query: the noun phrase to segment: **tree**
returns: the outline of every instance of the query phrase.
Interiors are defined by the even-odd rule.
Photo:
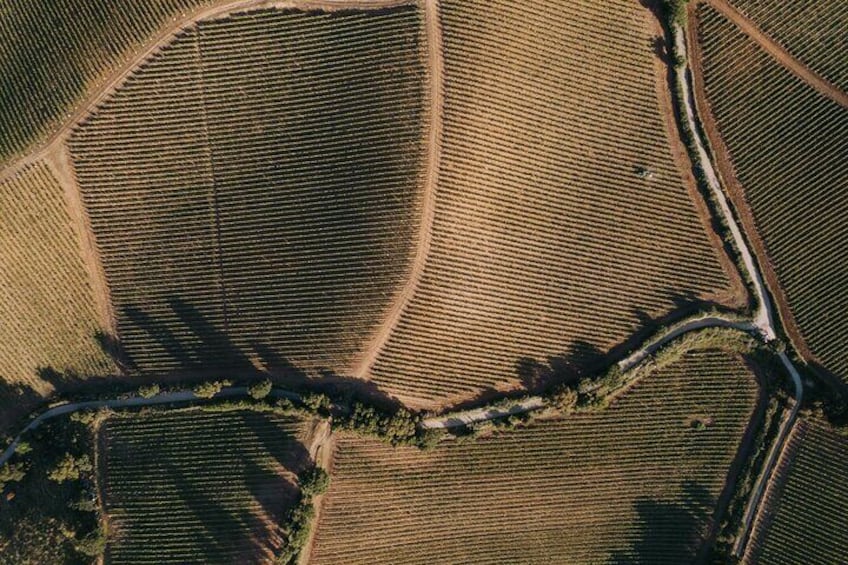
[[[201,383],[194,387],[194,393],[197,397],[209,399],[218,394],[224,387],[224,383],[221,381],[212,381]]]
[[[26,468],[21,464],[10,464],[8,463],[0,467],[0,489],[1,491],[7,482],[19,482],[23,480],[26,474]]]
[[[270,380],[266,379],[252,385],[248,389],[248,394],[253,398],[257,400],[261,400],[267,397],[270,393],[272,389],[272,384]]]
[[[160,393],[160,386],[155,383],[150,384],[139,387],[138,392],[139,395],[144,398],[152,398]]]
[[[578,395],[577,391],[567,386],[562,386],[552,394],[551,399],[552,404],[560,411],[567,414],[573,412],[578,403]]]
[[[78,480],[82,473],[90,472],[93,470],[93,466],[88,455],[83,455],[77,458],[67,452],[54,469],[48,473],[48,478],[56,482],[61,483],[70,480]]]
[[[302,472],[298,477],[298,481],[301,491],[301,495],[304,499],[308,500],[315,496],[322,494],[329,488],[330,478],[327,472],[323,468],[315,466]]]

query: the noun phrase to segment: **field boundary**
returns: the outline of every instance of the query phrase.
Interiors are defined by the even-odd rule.
[[[717,11],[736,26],[770,56],[774,60],[812,88],[842,106],[848,109],[848,95],[799,60],[794,56],[776,40],[759,28],[753,21],[748,18],[726,0],[706,0],[706,3]]]
[[[63,190],[65,205],[79,241],[79,253],[90,282],[90,291],[93,296],[99,324],[103,330],[113,339],[117,334],[117,317],[112,299],[111,292],[102,262],[100,251],[95,239],[87,209],[84,204],[77,180],[72,159],[65,144],[54,146],[43,157],[42,161],[49,169]]]
[[[693,101],[706,137],[706,142],[709,147],[721,180],[736,211],[743,229],[757,257],[769,290],[775,302],[777,311],[783,329],[792,344],[804,358],[819,362],[806,343],[789,305],[788,297],[778,279],[774,264],[771,260],[765,243],[758,231],[752,209],[745,195],[744,189],[738,180],[730,156],[729,150],[721,137],[713,117],[711,105],[707,96],[703,75],[702,54],[694,20],[690,20],[690,25],[686,26],[687,42],[692,52],[689,62],[692,81]],[[693,10],[691,18],[697,18]]]
[[[63,120],[47,135],[34,142],[16,158],[0,164],[0,182],[14,175],[27,165],[40,160],[58,146],[64,145],[73,129],[88,118],[92,112],[131,76],[133,71],[181,33],[198,21],[225,17],[232,13],[256,9],[288,9],[338,11],[362,9],[367,10],[385,9],[416,4],[416,0],[224,0],[211,5],[190,10],[152,34],[134,53],[110,72],[100,76],[101,83],[89,88]]]
[[[387,313],[352,366],[351,373],[356,378],[367,380],[372,367],[416,293],[425,268],[431,245],[442,148],[444,92],[444,67],[441,21],[441,8],[439,0],[422,0],[426,40],[427,60],[426,66],[429,86],[429,100],[425,175],[422,191],[421,211],[419,221],[419,231],[408,277],[393,298]]]

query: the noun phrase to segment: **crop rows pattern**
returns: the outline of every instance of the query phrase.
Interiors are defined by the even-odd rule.
[[[333,463],[333,479],[321,509],[312,556],[314,563],[493,563],[497,562],[620,563],[692,563],[757,399],[756,382],[741,359],[717,350],[690,352],[679,361],[643,379],[604,412],[578,414],[556,420],[540,420],[521,428],[467,441],[446,439],[431,451],[392,447],[373,439],[347,435],[339,436]]]
[[[37,0],[25,2],[4,2],[0,17],[0,97],[0,163],[26,148],[38,137],[45,135],[70,112],[83,96],[86,90],[133,53],[153,32],[178,15],[210,0],[71,0]]]
[[[441,2],[444,39],[444,118],[441,163],[430,254],[415,295],[370,373],[374,381],[412,406],[431,406],[467,400],[488,389],[519,385],[516,366],[523,357],[546,363],[586,365],[587,358],[600,356],[655,318],[690,308],[695,300],[726,289],[729,284],[674,162],[656,97],[656,79],[646,10],[630,1],[597,2],[445,0]],[[639,166],[655,173],[649,180],[637,176]]]
[[[38,163],[27,167],[0,184],[0,312],[0,399],[5,399],[8,385],[20,384],[31,387],[39,393],[49,392],[48,384],[38,375],[51,368],[55,375],[70,373],[80,376],[109,374],[113,368],[95,340],[98,327],[90,280],[81,259],[79,235],[68,212],[62,188],[46,165]]]
[[[844,91],[848,89],[848,60],[845,55],[848,50],[848,39],[845,32],[848,27],[848,3],[837,0],[799,0],[788,2],[781,0],[732,0],[732,4],[755,23],[761,29],[786,48],[791,54],[828,80]]]
[[[772,487],[766,500],[765,516],[761,515],[755,524],[755,554],[762,563],[776,564],[815,563],[842,563],[848,553],[848,530],[845,526],[845,517],[848,512],[848,490],[845,479],[848,474],[848,440],[821,424],[801,421],[796,427],[784,454],[777,486]]]
[[[310,422],[250,411],[211,413],[191,410],[111,417],[101,429],[99,463],[106,510],[113,535],[107,549],[107,562],[136,564],[256,562],[269,559],[279,543],[279,525],[297,495],[295,476],[307,466],[309,456],[303,444],[309,434]]]
[[[844,220],[848,212],[848,178],[845,174],[848,162],[844,141],[848,136],[848,110],[818,93],[780,66],[725,18],[705,4],[699,7],[699,36],[703,51],[703,76],[711,112],[731,156],[737,178],[752,209],[755,222],[799,328],[813,354],[830,370],[846,378],[848,374],[848,353],[844,346],[848,333],[848,227]]]
[[[423,150],[424,67],[421,60],[420,15],[412,6],[387,11],[330,13],[262,10],[197,23],[149,60],[73,135],[70,143],[83,193],[119,314],[119,332],[130,358],[140,370],[152,371],[259,363],[269,367],[344,368],[384,316],[396,287],[406,278],[419,216]]]

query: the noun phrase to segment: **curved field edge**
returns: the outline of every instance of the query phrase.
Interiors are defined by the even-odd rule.
[[[386,10],[348,10],[340,14],[271,9],[244,11],[197,22],[140,67],[70,138],[79,183],[102,253],[119,319],[119,333],[129,358],[142,371],[204,370],[212,359],[234,366],[286,373],[312,371],[341,374],[391,305],[392,292],[406,281],[417,251],[421,205],[425,152],[423,60],[420,13],[413,5]],[[309,41],[290,43],[287,36],[308,31]],[[129,233],[122,225],[146,225],[146,231]],[[351,41],[349,50],[339,45],[342,34]],[[138,264],[156,265],[158,269],[140,270]],[[335,70],[326,77],[321,61]],[[317,78],[317,89],[301,88]],[[178,218],[182,237],[173,237]]]
[[[848,472],[848,440],[825,423],[803,418],[795,428],[781,455],[776,474],[769,483],[763,505],[756,518],[752,538],[743,557],[742,563],[823,563],[840,561],[848,551],[848,540],[844,526],[844,517],[848,507],[848,489],[845,484],[845,477]]]
[[[174,38],[184,27],[199,19],[209,18],[248,8],[286,8],[311,10],[379,9],[412,4],[413,0],[156,0],[158,4],[130,7],[123,5],[115,16],[120,18],[120,26],[114,18],[103,17],[103,12],[86,13],[90,7],[70,6],[80,0],[49,1],[43,9],[32,9],[28,3],[14,6],[22,12],[16,21],[2,21],[4,31],[13,39],[3,45],[14,52],[9,56],[0,58],[13,64],[18,54],[14,47],[26,44],[23,31],[34,25],[40,26],[43,18],[80,23],[82,28],[70,31],[63,41],[51,26],[49,41],[55,43],[35,56],[60,57],[72,45],[81,49],[83,55],[92,56],[87,51],[98,51],[96,69],[90,68],[91,62],[84,59],[75,62],[81,73],[63,77],[68,83],[80,81],[67,87],[70,93],[56,88],[67,99],[51,108],[52,101],[44,102],[42,121],[30,124],[27,129],[38,133],[27,133],[0,152],[0,179],[6,178],[17,169],[38,159],[52,147],[63,142],[70,130],[81,121],[144,60]],[[33,69],[42,67],[24,64],[15,72],[2,73],[4,77],[30,74],[48,82],[57,81],[55,66],[68,65],[67,61],[49,61],[44,64],[44,73],[36,73]],[[22,102],[52,96],[57,93],[42,92],[22,80],[28,90],[26,97],[14,94],[15,84],[7,85],[11,97]],[[108,35],[114,30],[129,31],[137,37],[124,46],[122,37]],[[2,106],[14,112],[15,104]],[[101,8],[112,9],[107,1]],[[107,22],[112,26],[97,27]],[[92,36],[102,34],[99,40]],[[38,42],[28,42],[34,47]],[[74,13],[68,18],[67,11]]]
[[[389,447],[370,439],[343,434],[338,437],[332,467],[333,482],[324,499],[311,556],[314,563],[333,562],[341,556],[363,562],[390,558],[412,563],[436,560],[482,562],[496,558],[596,561],[602,559],[687,560],[698,554],[713,525],[715,504],[727,487],[727,478],[757,404],[758,391],[754,377],[738,357],[718,350],[690,351],[683,358],[640,380],[604,410],[534,421],[511,430],[484,432],[474,438],[442,440],[431,452]],[[379,538],[366,534],[380,530]]]
[[[787,289],[779,274],[780,266],[776,264],[757,219],[751,200],[746,193],[748,189],[738,176],[739,169],[735,161],[727,138],[723,136],[716,120],[714,101],[710,101],[705,80],[703,39],[698,30],[703,17],[707,13],[709,4],[700,4],[697,11],[693,9],[687,31],[689,44],[693,52],[691,62],[695,99],[716,165],[742,224],[746,235],[759,259],[770,292],[775,300],[782,324],[793,345],[819,374],[833,381],[834,367],[817,355],[805,336],[787,294]],[[821,101],[825,100],[799,79],[783,69],[749,38],[742,42],[752,53],[749,59],[756,57],[761,64],[781,75],[788,85],[810,97]],[[727,29],[733,28],[738,37],[747,37],[725,20],[724,24]],[[796,210],[804,210],[805,203],[797,203]],[[714,17],[724,18],[716,12],[710,12]],[[789,192],[793,187],[787,186],[782,189]],[[784,186],[788,180],[784,179],[780,181]],[[798,279],[798,273],[793,273],[793,278]],[[838,166],[831,163],[830,168]]]
[[[665,316],[679,315],[729,283],[720,255],[707,238],[668,143],[641,143],[633,156],[621,141],[599,124],[577,127],[576,122],[603,121],[598,108],[588,106],[577,85],[552,94],[550,73],[533,73],[535,59],[551,49],[564,56],[576,54],[561,45],[584,28],[547,40],[516,51],[518,28],[529,23],[548,15],[555,23],[571,19],[562,14],[552,16],[544,2],[512,7],[486,6],[485,13],[505,12],[498,18],[511,24],[501,29],[485,24],[485,18],[460,18],[475,7],[441,2],[445,41],[445,134],[431,250],[417,292],[369,375],[379,387],[413,407],[441,408],[474,402],[522,387],[536,379],[521,367],[530,364],[549,374],[548,364],[576,371],[587,369],[613,348],[627,348],[626,337]],[[601,26],[618,53],[639,61],[636,81],[652,94],[665,77],[658,77],[652,53],[630,35],[649,38],[648,11],[631,5],[615,7],[626,12],[613,31]],[[663,250],[684,248],[692,252],[679,259],[670,280],[664,256],[657,259],[657,244],[648,253],[634,223],[649,200],[643,192],[660,193],[652,204],[671,207],[675,227],[653,231],[671,239],[689,233],[686,245],[659,245]],[[625,204],[605,192],[590,204],[559,201],[562,185],[571,183],[594,190],[609,184],[640,192]],[[574,137],[615,161],[614,171],[571,170],[565,163],[574,163]],[[576,313],[636,291],[650,295],[638,301],[617,298],[609,309],[629,321],[628,328],[593,312],[582,317],[594,319],[592,333],[575,321]],[[631,135],[641,140],[647,125],[664,142],[668,124],[655,96],[643,93],[648,114]],[[478,78],[479,70],[462,71],[461,58],[496,58],[492,71]],[[655,168],[654,180],[640,181],[633,168],[642,161]],[[536,188],[520,185],[533,170],[535,185],[556,186],[541,196]],[[596,65],[630,67],[598,55]],[[569,6],[594,22],[590,6]],[[607,277],[584,276],[575,284],[576,268]],[[618,116],[631,110],[629,102],[606,114]],[[569,138],[559,147],[557,139],[567,123]],[[459,189],[465,180],[486,190]],[[641,269],[620,272],[639,258]],[[598,76],[598,88],[609,87],[608,80]],[[602,210],[605,218],[588,221]],[[607,289],[619,280],[624,288]],[[459,36],[473,36],[465,46]],[[440,313],[436,321],[427,311]],[[592,33],[587,40],[602,41]],[[625,212],[636,205],[640,212]]]

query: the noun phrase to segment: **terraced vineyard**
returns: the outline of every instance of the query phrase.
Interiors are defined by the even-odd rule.
[[[273,368],[291,365],[343,371],[385,314],[396,286],[406,278],[418,228],[424,137],[425,78],[420,42],[420,14],[413,6],[390,10],[329,13],[268,10],[246,12],[196,24],[148,61],[73,135],[70,145],[119,316],[119,331],[129,356],[141,370],[152,371],[246,365],[248,361]]]
[[[110,0],[39,0],[24,2],[5,2],[0,17],[0,75],[3,79],[0,83],[0,164],[57,128],[59,122],[69,114],[88,88],[103,81],[105,76],[138,50],[155,31],[180,14],[207,3],[212,0],[127,0],[117,3]]]
[[[848,63],[845,56],[848,45],[845,31],[848,27],[848,4],[839,1],[801,0],[790,2],[779,0],[732,0],[731,3],[796,57],[842,90],[848,90]]]
[[[362,562],[443,563],[542,562],[691,563],[704,535],[756,401],[757,385],[742,360],[718,350],[697,351],[643,379],[608,409],[598,413],[583,413],[557,420],[537,421],[530,426],[468,441],[445,440],[432,451],[392,447],[373,439],[345,435],[339,436],[333,464],[333,480],[322,507],[311,557],[314,563]]]
[[[528,360],[545,365],[585,367],[647,325],[648,319],[691,310],[698,300],[727,300],[729,282],[674,160],[657,99],[657,79],[665,90],[665,68],[656,70],[647,10],[627,0],[609,2],[536,0],[529,2],[445,0],[441,2],[444,37],[444,134],[430,254],[415,295],[369,374],[375,382],[410,405],[430,407],[464,401],[490,389],[520,386],[516,367]]]
[[[800,332],[813,356],[831,371],[848,379],[848,353],[843,346],[848,333],[848,311],[844,306],[848,297],[848,228],[843,220],[848,212],[848,201],[844,197],[848,188],[848,178],[844,173],[848,164],[848,153],[844,149],[844,141],[848,135],[848,110],[814,91],[771,59],[734,26],[707,5],[700,5],[698,33],[703,52],[703,76],[710,112],[725,144],[757,229]]]
[[[280,541],[280,523],[297,494],[296,475],[306,467],[310,457],[306,449],[314,423],[249,411],[218,413],[207,413],[194,410],[111,417],[101,429],[99,464],[105,508],[113,535],[106,550],[106,561],[110,563],[154,563],[237,562],[270,560]]]
[[[845,527],[845,517],[848,510],[848,489],[844,480],[848,473],[848,441],[824,425],[801,421],[793,431],[787,451],[782,455],[777,482],[768,489],[765,501],[765,513],[757,517],[751,549],[746,557],[746,562],[778,564],[809,563],[840,563],[848,553],[848,531]]]
[[[16,386],[31,387],[38,395],[47,393],[69,373],[81,376],[110,374],[114,369],[94,338],[99,329],[91,283],[80,256],[80,236],[70,217],[62,188],[46,165],[35,163],[0,184],[0,313],[0,402],[9,400]],[[3,413],[15,411],[3,409]]]

